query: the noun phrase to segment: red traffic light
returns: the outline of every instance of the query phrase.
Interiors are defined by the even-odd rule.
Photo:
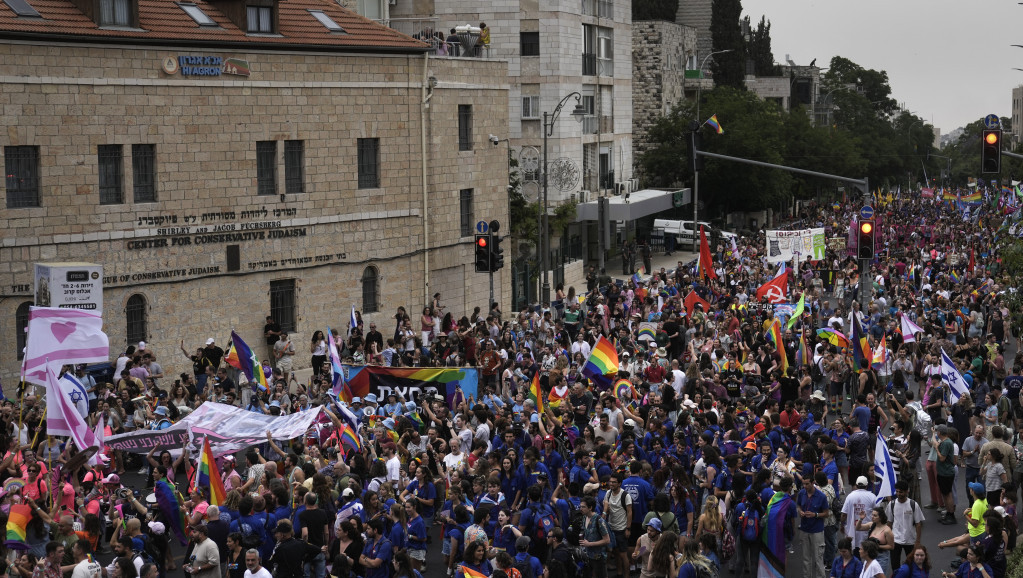
[[[482,236],[477,239],[477,245],[482,248],[486,247],[488,243],[487,238]]]
[[[873,222],[860,222],[860,232],[863,234],[871,234],[873,227]]]
[[[990,131],[985,134],[985,140],[989,145],[993,145],[997,143],[999,139],[999,134],[995,131]]]

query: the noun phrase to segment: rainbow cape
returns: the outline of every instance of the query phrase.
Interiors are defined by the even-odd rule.
[[[15,504],[10,506],[6,529],[6,538],[5,545],[9,548],[16,550],[27,550],[31,547],[26,543],[27,531],[27,526],[32,517],[32,511],[31,507],[25,504]]]
[[[362,452],[362,442],[361,437],[347,424],[340,430],[340,434],[339,438],[342,445],[347,444],[357,451]]]
[[[465,578],[488,578],[487,575],[478,571],[474,570],[463,564],[459,566]]]
[[[154,490],[157,500],[157,504],[165,522],[170,528],[183,546],[187,544],[188,540],[185,531],[187,524],[184,511],[181,504],[176,495],[177,492],[165,481],[161,480],[156,483]]]
[[[779,354],[781,358],[780,370],[782,375],[787,375],[787,371],[789,366],[787,358],[787,353],[783,341],[780,322],[778,318],[774,318],[765,333],[765,338],[772,343]]]
[[[590,379],[602,389],[607,389],[612,385],[611,376],[616,375],[618,371],[619,363],[618,355],[614,346],[606,337],[600,335],[581,371],[583,375]]]
[[[249,347],[236,332],[232,330],[231,334],[232,342],[232,348],[236,349],[241,370],[245,375],[252,386],[254,391],[264,392],[268,392],[268,385],[266,377],[263,372],[262,366],[258,358]]]
[[[564,400],[568,398],[569,391],[566,387],[564,395],[558,395],[556,388],[552,388],[549,393],[547,399],[548,405],[553,408],[559,407]]]
[[[197,487],[209,487],[209,505],[221,507],[224,503],[226,498],[226,493],[221,476],[208,439],[204,437],[202,451],[200,457],[197,479]]]
[[[797,515],[792,498],[783,492],[776,492],[767,505],[766,511],[761,520],[761,548],[757,574],[759,577],[784,578],[786,573],[786,563],[785,524],[791,524],[791,518]]]
[[[886,336],[883,334],[877,348],[874,351],[872,357],[872,367],[877,370],[883,370],[886,365],[888,357],[887,353]]]
[[[857,372],[861,372],[873,359],[873,355],[868,342],[867,336],[860,323],[857,315],[853,315],[852,330],[850,339],[853,352],[854,368]]]
[[[534,375],[527,393],[527,398],[533,400],[536,405],[537,412],[542,416],[544,413],[544,402],[541,387],[539,381],[539,370]]]
[[[808,367],[813,363],[811,352],[805,337],[805,335],[801,330],[799,341],[799,347],[797,353],[796,362],[797,366]]]

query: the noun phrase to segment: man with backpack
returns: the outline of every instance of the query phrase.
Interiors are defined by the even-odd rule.
[[[612,474],[610,484],[611,488],[605,495],[602,509],[608,530],[615,535],[608,549],[614,551],[616,555],[617,572],[619,576],[626,576],[629,571],[628,544],[628,536],[634,510],[634,503],[631,494],[622,488],[622,475],[616,472]]]
[[[527,491],[527,505],[522,511],[519,518],[518,527],[523,536],[530,540],[529,546],[530,554],[537,558],[542,564],[547,558],[547,537],[557,524],[555,512],[547,505],[542,503],[543,493],[541,486],[533,484]]]
[[[895,483],[896,499],[886,505],[885,510],[888,520],[891,521],[895,545],[892,553],[891,568],[900,568],[901,557],[904,551],[908,559],[911,554],[921,543],[922,526],[925,519],[922,509],[918,503],[908,497],[909,485],[904,479]]]
[[[802,559],[805,576],[824,576],[824,519],[830,514],[826,496],[817,488],[813,479],[808,476],[803,479],[803,489],[799,491],[796,501],[797,509],[800,519],[799,530],[799,539],[802,544]]]
[[[746,492],[744,499],[736,506],[735,511],[738,527],[736,528],[737,544],[736,556],[731,561],[731,569],[735,578],[741,578],[748,567],[751,576],[756,576],[760,551],[763,508],[759,493],[755,489],[751,489]]]
[[[595,513],[596,501],[592,496],[585,496],[580,505],[580,510],[584,516],[583,533],[580,545],[585,548],[588,564],[595,578],[607,578],[607,565],[606,560],[608,548],[611,543],[611,531],[603,519]],[[622,547],[619,551],[619,556],[625,552],[625,539],[618,542]],[[620,489],[620,481],[617,485],[620,494],[629,495]],[[622,574],[620,565],[618,576],[626,576],[627,572]],[[629,560],[625,560],[624,567],[627,571]]]
[[[548,539],[548,546],[551,552],[549,559],[548,565],[551,575],[563,576],[565,578],[576,578],[578,574],[578,569],[575,554],[575,550],[565,539],[565,532],[560,528],[555,528]]]
[[[514,558],[513,568],[517,569],[523,578],[542,578],[544,570],[543,563],[537,558],[531,555],[527,552],[531,545],[531,541],[530,537],[523,535],[516,539],[515,546],[516,554]],[[546,540],[543,545],[546,547]]]

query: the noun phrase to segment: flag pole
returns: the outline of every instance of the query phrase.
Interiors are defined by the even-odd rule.
[[[46,417],[47,409],[49,408],[45,408],[42,416],[37,427],[37,430],[33,437],[30,447],[31,448],[35,447],[39,434],[41,428]],[[20,431],[19,434],[20,437]]]

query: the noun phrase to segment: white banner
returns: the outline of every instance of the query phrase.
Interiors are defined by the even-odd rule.
[[[801,262],[808,260],[820,260],[825,257],[826,243],[825,232],[824,228],[815,228],[791,231],[785,230],[767,230],[766,235],[766,254],[769,263],[791,262],[795,257]]]
[[[284,416],[272,416],[251,412],[242,408],[211,402],[205,402],[187,416],[167,429],[159,430],[140,430],[111,437],[104,441],[109,447],[134,453],[148,453],[154,446],[170,450],[183,446],[186,442],[192,444],[192,455],[198,455],[203,436],[209,438],[215,456],[231,453],[265,442],[267,431],[277,440],[289,440],[304,435],[309,428],[322,419],[328,419],[320,413],[324,410],[319,407]]]
[[[102,331],[103,321],[100,313],[75,309],[66,309],[34,306],[30,308],[24,369],[26,381],[44,386],[46,385],[46,366],[63,364],[101,362],[109,362],[109,348],[107,335]]]

